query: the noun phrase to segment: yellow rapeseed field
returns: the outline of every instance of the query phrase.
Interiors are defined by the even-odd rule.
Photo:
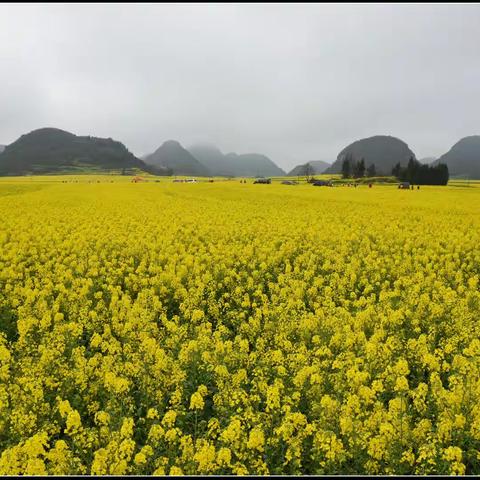
[[[0,179],[0,474],[480,474],[480,187],[474,184],[401,191],[394,186],[326,187],[241,184],[237,181],[175,185],[171,180],[135,184],[119,177]]]

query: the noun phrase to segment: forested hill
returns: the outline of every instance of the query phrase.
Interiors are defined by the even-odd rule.
[[[443,163],[447,165],[452,176],[463,176],[475,179],[480,179],[480,135],[473,135],[461,139],[446,153],[439,158],[435,163]]]
[[[367,168],[373,164],[375,167],[377,174],[390,175],[393,167],[398,163],[405,167],[411,157],[416,158],[415,155],[405,142],[395,137],[382,135],[378,135],[356,141],[346,147],[338,154],[337,159],[324,173],[340,173],[342,168],[342,164],[347,155],[351,155],[353,161],[359,161],[363,158]]]
[[[86,136],[79,136],[57,128],[42,128],[21,136],[18,140],[7,146],[0,156],[0,175],[18,175],[76,171],[84,169],[102,170],[112,170],[136,168],[144,170],[148,168],[144,162],[133,155],[121,142],[108,138],[101,138]]]

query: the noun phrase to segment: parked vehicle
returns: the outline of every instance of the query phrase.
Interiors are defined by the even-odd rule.
[[[316,180],[312,182],[313,187],[314,186],[328,186],[332,187],[333,185],[332,181],[330,180]]]

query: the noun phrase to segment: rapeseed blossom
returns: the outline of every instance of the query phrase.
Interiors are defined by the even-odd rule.
[[[134,184],[117,179],[112,183],[63,183],[53,178],[0,180],[0,475],[26,475],[339,474],[480,474],[480,241],[480,187],[428,187],[406,193],[393,187],[316,189],[299,185],[290,191],[274,183],[266,189],[234,182],[188,185],[165,182]]]

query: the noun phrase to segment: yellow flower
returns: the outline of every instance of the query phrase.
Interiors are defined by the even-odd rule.
[[[256,449],[260,451],[263,451],[265,440],[263,431],[259,428],[255,428],[250,432],[247,444],[247,448],[252,449]]]
[[[97,424],[102,425],[108,425],[110,421],[110,416],[107,412],[103,411],[97,411],[95,415],[95,420]]]
[[[71,410],[68,414],[66,422],[66,433],[75,433],[82,425],[80,415],[76,410]]]
[[[132,418],[125,418],[122,423],[120,433],[123,438],[128,438],[132,436],[133,432],[134,422]]]
[[[401,376],[396,379],[395,387],[395,391],[400,392],[404,392],[409,390],[409,386],[407,378],[403,376]]]
[[[144,453],[143,453],[140,452],[135,455],[134,462],[139,465],[146,463],[147,459]]]
[[[194,456],[194,460],[198,463],[198,468],[200,473],[207,473],[215,468],[215,447],[207,442],[203,442],[203,444]]]
[[[176,420],[177,415],[175,411],[171,410],[170,410],[166,412],[162,420],[162,424],[170,427],[174,425]]]
[[[228,448],[223,447],[218,451],[217,456],[217,463],[221,466],[230,466],[231,462],[231,450]]]
[[[204,401],[202,396],[198,391],[191,395],[190,406],[189,408],[192,410],[200,410],[204,408]]]
[[[170,469],[169,475],[174,476],[180,476],[184,475],[184,474],[181,468],[176,466],[172,466]]]
[[[147,418],[150,419],[154,419],[158,418],[158,411],[154,408],[150,408],[147,413]]]

